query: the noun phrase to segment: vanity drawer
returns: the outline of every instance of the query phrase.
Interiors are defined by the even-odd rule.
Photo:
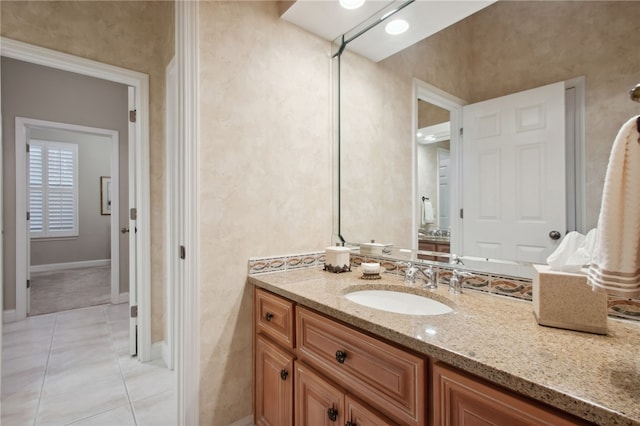
[[[297,354],[299,359],[316,368],[361,399],[401,424],[412,425],[426,425],[425,414],[426,397],[425,392],[425,360],[419,357],[357,331],[299,306],[296,310],[297,344]]]
[[[255,298],[255,310],[256,332],[265,334],[269,336],[279,343],[288,348],[293,349],[295,340],[294,329],[294,306],[293,302],[256,287]]]

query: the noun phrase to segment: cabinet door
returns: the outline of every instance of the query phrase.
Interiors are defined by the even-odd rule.
[[[557,426],[587,424],[557,411],[501,389],[440,363],[433,363],[433,371],[434,425],[451,426],[531,426],[536,425]]]
[[[302,426],[342,426],[345,424],[344,407],[344,395],[342,391],[330,384],[306,366],[296,362],[295,367],[295,424]]]
[[[391,426],[395,424],[367,407],[356,400],[349,396],[345,396],[346,420],[347,418],[346,426]]]
[[[293,356],[282,350],[258,334],[256,338],[255,366],[256,418],[256,425],[265,425],[282,426],[293,425]]]

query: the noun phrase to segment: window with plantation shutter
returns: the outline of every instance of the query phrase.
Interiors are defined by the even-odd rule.
[[[30,140],[29,159],[29,199],[30,221],[30,237],[35,238],[45,238],[78,236],[78,199],[77,166],[77,144],[54,142],[39,140]]]

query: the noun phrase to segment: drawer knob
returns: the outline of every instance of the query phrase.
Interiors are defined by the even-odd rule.
[[[329,408],[327,412],[328,416],[328,417],[331,421],[335,421],[337,420],[338,412],[335,408]]]
[[[349,421],[347,421],[345,425],[346,426],[357,426],[357,423]]]
[[[274,315],[272,313],[268,312],[265,315],[266,322],[267,321],[271,321]]]
[[[284,369],[280,371],[280,376],[283,381],[287,379],[289,373],[288,372],[286,369]]]
[[[347,356],[346,352],[339,350],[337,350],[335,355],[336,359],[339,362],[337,363],[343,364],[345,361],[347,357]]]

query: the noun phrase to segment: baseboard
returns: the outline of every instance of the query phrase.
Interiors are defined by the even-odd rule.
[[[3,313],[3,323],[8,323],[15,322],[16,320],[16,313],[15,309],[11,310],[5,310]]]
[[[227,426],[253,426],[254,424],[254,418],[253,413],[252,415],[248,416],[237,421]]]
[[[104,266],[108,266],[112,263],[110,259],[100,259],[96,260],[84,261],[61,263],[38,265],[34,265],[30,266],[30,272],[45,272],[61,270],[82,268]]]
[[[127,303],[129,302],[129,294],[128,292],[124,292],[119,294],[118,304]]]
[[[169,353],[168,346],[165,341],[160,341],[152,344],[151,347],[151,356],[152,360],[162,359],[168,366],[167,357]]]

